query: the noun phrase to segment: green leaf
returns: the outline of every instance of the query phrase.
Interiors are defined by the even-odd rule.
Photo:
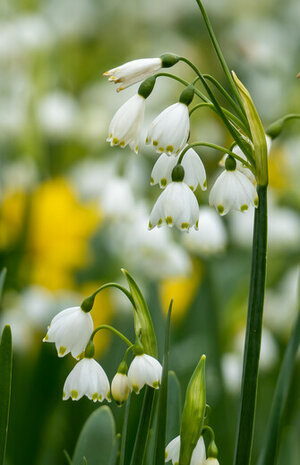
[[[149,432],[149,428],[151,427],[151,416],[152,410],[155,391],[152,387],[146,386],[142,409],[141,410],[139,423],[132,455],[130,465],[142,465],[143,461],[146,450],[146,446]]]
[[[159,392],[158,401],[157,427],[156,431],[156,435],[153,465],[164,465],[165,461],[166,434],[167,414],[168,385],[168,368],[169,348],[169,344],[170,322],[173,300],[171,300],[168,312],[167,323],[166,321],[165,340],[164,356],[163,363],[162,380]]]
[[[78,439],[72,461],[73,465],[82,465],[84,457],[89,465],[106,465],[110,463],[114,451],[115,429],[115,425],[114,418],[109,407],[107,406],[102,406],[92,413],[87,420],[82,429]]]
[[[269,423],[267,427],[266,436],[263,449],[259,458],[258,465],[275,465],[278,449],[278,441],[283,410],[286,402],[294,368],[296,357],[300,342],[300,311],[298,311],[297,317],[283,360],[278,378],[270,414]]]
[[[146,302],[137,284],[133,278],[126,270],[122,269],[122,271],[129,285],[130,291],[133,299],[135,303],[134,314],[134,320],[135,334],[140,340],[146,353],[154,357],[157,357],[157,344],[152,321],[149,310],[147,306]]]
[[[129,420],[129,416],[131,399],[131,394],[130,394],[127,400],[126,405],[125,415],[123,424],[121,440],[120,454],[120,458],[119,465],[124,465],[125,463],[125,456],[127,437],[127,433]]]
[[[6,268],[3,268],[0,274],[0,303],[1,303],[3,291],[5,281],[7,270]]]
[[[167,443],[174,439],[179,433],[180,429],[181,409],[182,411],[181,402],[181,390],[179,382],[175,372],[169,370],[168,379],[168,395],[167,418],[167,428],[166,435]]]
[[[254,155],[256,166],[256,175],[257,183],[262,186],[266,186],[268,183],[268,165],[267,150],[266,139],[264,129],[261,121],[251,97],[248,91],[237,77],[233,71],[233,77],[238,89],[241,96],[242,100],[249,124],[253,142],[254,148]]]
[[[0,465],[4,465],[8,430],[9,416],[11,392],[12,372],[12,337],[10,325],[6,325],[3,330],[0,346],[0,374],[1,372],[0,381]],[[4,276],[2,271],[1,278]]]

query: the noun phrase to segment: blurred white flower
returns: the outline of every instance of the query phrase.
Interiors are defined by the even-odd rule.
[[[121,83],[117,90],[118,92],[138,82],[143,80],[152,75],[161,68],[162,64],[161,58],[145,58],[143,59],[137,59],[126,63],[110,70],[104,73],[104,76],[107,76],[109,81],[111,81],[117,84]]]
[[[173,465],[177,465],[179,463],[180,443],[180,436],[177,436],[167,445],[165,453],[165,462],[172,461]],[[190,465],[204,465],[206,457],[206,453],[205,444],[202,436],[201,435],[193,451],[191,459]]]
[[[136,355],[131,364],[128,371],[128,379],[130,387],[138,394],[145,384],[146,384],[156,389],[158,389],[161,381],[162,367],[158,360],[151,356],[146,354]]]
[[[258,198],[256,190],[254,186],[246,176],[236,169],[234,170],[224,170],[215,182],[210,192],[209,199],[209,204],[215,207],[221,216],[225,215],[231,210],[235,210],[245,212],[252,206],[258,206]]]
[[[100,208],[104,210],[107,216],[111,218],[116,220],[125,216],[129,215],[132,211],[135,205],[134,196],[130,185],[126,179],[119,177],[112,177],[104,183],[102,192],[100,195]]]
[[[200,207],[199,211],[198,230],[190,230],[189,234],[183,236],[184,243],[189,250],[195,253],[204,254],[214,254],[224,250],[227,244],[227,233],[222,220],[218,214],[212,209],[208,207]]]
[[[85,395],[91,400],[95,401],[101,401],[105,399],[110,401],[110,385],[106,373],[97,361],[91,358],[84,358],[78,362],[68,376],[63,387],[63,400],[67,400],[70,396],[72,400],[78,400]]]
[[[79,124],[79,110],[78,105],[73,96],[61,91],[55,91],[46,95],[39,101],[37,109],[37,120],[43,130],[49,137],[58,138],[63,138],[72,136],[77,132]]]
[[[128,378],[126,374],[122,373],[116,373],[112,381],[111,388],[111,392],[114,399],[118,405],[122,405],[127,399],[129,395],[130,391],[130,388]]]
[[[110,142],[111,146],[118,145],[122,148],[126,147],[129,143],[130,148],[137,153],[139,145],[139,139],[141,128],[143,122],[145,109],[145,98],[138,94],[136,94],[125,102],[118,110],[115,114],[109,126],[107,142]]]
[[[221,362],[222,372],[224,380],[225,385],[228,391],[229,392],[235,394],[240,391],[242,375],[242,359],[241,355],[235,352],[230,353],[225,353],[222,357]]]
[[[209,457],[210,458],[206,459],[203,465],[220,465],[218,460],[217,458]]]
[[[170,155],[173,154],[177,155],[186,144],[189,134],[190,126],[188,106],[180,102],[178,102],[164,109],[153,121],[148,131],[146,142],[148,144],[152,143],[156,151],[160,153],[164,152]]]
[[[185,172],[183,180],[194,192],[198,186],[204,191],[207,189],[206,174],[204,166],[200,157],[194,149],[190,148],[184,155],[181,165],[183,166]]]
[[[46,335],[43,340],[45,342],[54,342],[59,356],[62,357],[66,355],[70,352],[74,358],[78,358],[83,353],[91,335],[93,330],[93,321],[90,313],[86,313],[79,307],[71,307],[62,311],[55,316],[51,322]]]
[[[188,231],[193,225],[197,230],[198,226],[199,208],[197,200],[190,188],[183,182],[171,182],[160,195],[155,204],[150,215],[149,222],[149,230],[156,226],[160,227],[164,223],[171,227],[175,226],[183,231]]]

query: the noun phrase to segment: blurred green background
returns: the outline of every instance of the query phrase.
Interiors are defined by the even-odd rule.
[[[159,192],[159,187],[150,188],[149,179],[156,155],[144,145],[137,156],[126,149],[110,148],[105,141],[110,120],[120,105],[136,92],[136,86],[119,93],[101,75],[107,70],[132,59],[158,56],[167,51],[187,56],[205,73],[211,73],[226,85],[196,4],[193,0],[43,0],[1,0],[0,12],[0,265],[8,268],[5,293],[0,315],[0,326],[12,324],[14,351],[14,371],[7,465],[58,465],[66,463],[63,448],[71,454],[83,423],[95,406],[87,400],[61,402],[63,381],[75,362],[69,357],[58,359],[53,346],[40,343],[51,318],[62,309],[80,303],[82,298],[106,281],[122,281],[120,267],[127,268],[144,290],[155,324],[160,351],[163,343],[162,319],[171,297],[175,299],[172,326],[170,366],[178,375],[184,392],[188,380],[202,352],[207,354],[207,397],[212,408],[211,423],[215,429],[221,464],[226,465],[232,461],[239,395],[251,252],[252,214],[230,214],[221,220],[213,216],[213,226],[200,228],[201,235],[181,234],[165,229],[147,232],[148,215]],[[296,0],[212,0],[204,3],[229,64],[250,91],[266,127],[283,114],[299,111],[300,99],[298,73],[300,45],[300,3]],[[254,452],[256,459],[262,443],[278,370],[296,312],[300,226],[300,127],[291,122],[273,144],[269,158],[270,171],[268,276]],[[299,356],[284,416],[279,464],[299,464],[300,402]],[[115,291],[99,294],[92,314],[96,324],[110,322],[132,335],[132,314],[128,304]],[[223,145],[231,143],[226,132],[215,115],[205,110],[193,115],[190,140],[205,140]],[[146,123],[178,98],[181,85],[161,77],[147,103]],[[111,380],[123,355],[123,345],[105,333],[96,340],[98,358]],[[207,170],[209,189],[218,172],[219,153],[200,151]],[[181,63],[170,70],[189,81],[195,76]],[[124,410],[112,405],[120,432]],[[200,205],[207,206],[208,194],[199,192]]]

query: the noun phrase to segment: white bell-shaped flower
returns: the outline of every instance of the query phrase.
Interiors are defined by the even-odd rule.
[[[158,360],[151,356],[146,354],[142,354],[140,355],[136,355],[131,364],[128,371],[128,379],[130,387],[137,393],[142,389],[145,384],[146,384],[156,389],[158,389],[161,381],[162,367]]]
[[[117,372],[112,381],[111,388],[112,395],[117,404],[121,406],[127,399],[129,395],[130,391],[129,380],[128,382],[128,377],[125,373],[121,373]]]
[[[199,208],[197,200],[194,194],[188,186],[183,182],[171,182],[161,194],[155,204],[150,215],[149,222],[149,230],[156,226],[160,227],[164,223],[171,227],[174,225],[179,229],[183,231],[188,231],[190,227],[194,226],[196,230],[198,226]]]
[[[180,436],[177,436],[167,445],[165,453],[165,462],[172,461],[173,465],[178,465],[179,461],[180,447]],[[204,465],[206,456],[205,444],[202,435],[198,441],[196,445],[192,454],[190,465]]]
[[[129,143],[130,148],[137,153],[139,144],[139,135],[144,117],[145,107],[145,98],[138,94],[136,94],[124,103],[114,115],[109,126],[109,135],[106,141],[110,142],[111,146],[118,145],[122,148],[126,147]]]
[[[130,86],[151,76],[162,67],[162,58],[145,58],[143,59],[137,59],[126,63],[110,70],[104,73],[104,76],[107,76],[109,81],[113,82],[116,84],[121,84],[117,90],[118,92]]]
[[[183,181],[194,191],[198,188],[198,184],[203,191],[207,190],[206,172],[203,164],[201,159],[196,151],[191,148],[184,154],[184,156],[181,163],[184,169],[185,173]]]
[[[172,171],[177,163],[177,157],[173,156],[168,156],[166,153],[162,153],[156,162],[153,168],[151,173],[150,184],[152,185],[159,184],[161,188],[165,188],[168,184],[172,182]]]
[[[85,312],[79,307],[71,307],[60,312],[52,319],[46,335],[43,340],[45,342],[51,342],[55,343],[59,358],[67,355],[70,351],[74,358],[78,358],[83,353],[93,331],[93,321],[90,314]]]
[[[164,152],[170,155],[173,154],[177,155],[185,145],[189,135],[190,125],[188,108],[186,104],[179,102],[168,107],[157,116],[152,123],[148,131],[146,142],[148,144],[152,143],[158,153],[162,153]]]
[[[222,220],[215,210],[207,206],[204,206],[199,208],[199,230],[190,230],[189,234],[183,236],[184,243],[189,250],[195,253],[207,255],[215,254],[224,250],[227,243],[227,233]]]
[[[218,460],[217,458],[209,457],[210,458],[206,459],[203,465],[220,465]]]
[[[209,197],[209,204],[217,209],[220,215],[224,215],[231,210],[235,210],[243,212],[248,211],[250,206],[258,207],[258,196],[255,188],[251,181],[246,176],[236,169],[236,162],[232,157],[228,158],[225,165],[227,168],[217,179],[211,190]]]
[[[78,400],[85,395],[91,400],[95,402],[105,400],[103,399],[111,400],[110,395],[110,385],[106,373],[97,361],[92,358],[84,358],[78,362],[68,376],[65,382],[63,390],[63,400],[67,400],[70,396],[73,400]]]

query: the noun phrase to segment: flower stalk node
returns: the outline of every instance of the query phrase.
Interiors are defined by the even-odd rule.
[[[231,155],[227,156],[225,163],[225,169],[228,171],[235,171],[236,167],[236,161]]]
[[[184,104],[187,106],[192,102],[194,95],[194,87],[191,85],[189,85],[181,94],[179,100],[179,102]]]
[[[142,82],[140,86],[139,85],[138,94],[141,96],[145,99],[147,99],[151,93],[154,87],[156,81],[156,77],[155,76],[151,76]]]
[[[162,67],[164,68],[168,68],[173,66],[179,61],[179,57],[176,55],[171,53],[167,53],[160,56],[162,63]]]

